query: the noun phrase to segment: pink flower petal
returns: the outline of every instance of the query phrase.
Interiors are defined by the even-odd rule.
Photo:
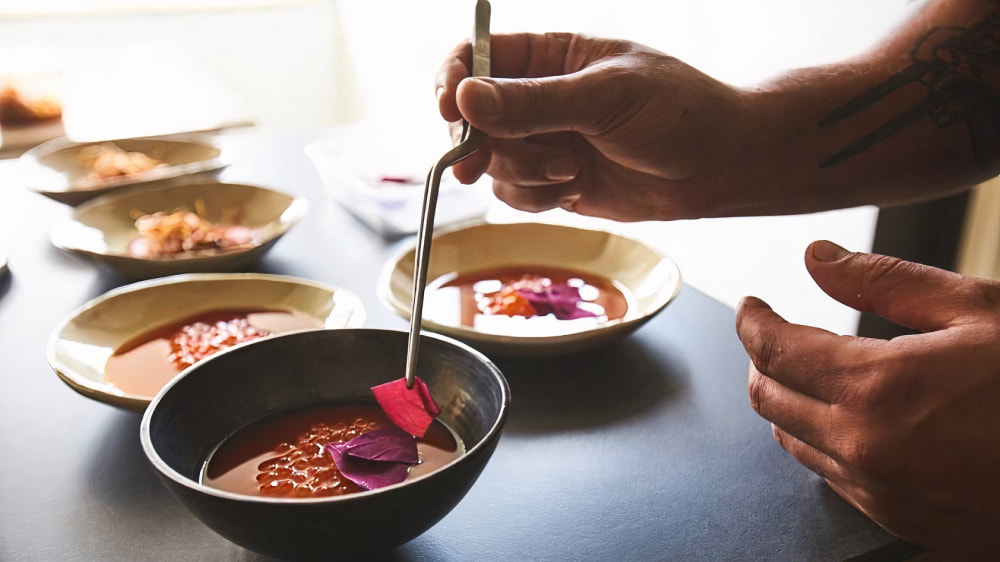
[[[598,316],[591,311],[580,308],[578,304],[582,301],[578,288],[563,284],[555,284],[540,288],[540,290],[521,288],[517,290],[518,294],[527,300],[541,317],[553,313],[558,320],[568,320]]]
[[[440,413],[440,409],[431,396],[425,383],[417,376],[413,388],[407,388],[405,378],[400,379],[379,385],[371,388],[375,398],[392,422],[415,437],[422,437],[435,417]]]

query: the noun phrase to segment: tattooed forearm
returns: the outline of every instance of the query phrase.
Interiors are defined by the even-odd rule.
[[[874,146],[922,118],[929,117],[940,128],[963,123],[967,129],[976,164],[985,172],[1000,173],[1000,15],[993,14],[972,28],[942,27],[933,29],[920,38],[911,52],[912,63],[885,81],[829,113],[818,122],[821,127],[854,115],[897,90],[909,84],[918,84],[926,90],[923,99],[914,106],[906,108],[874,130],[820,163],[821,168],[835,165]]]

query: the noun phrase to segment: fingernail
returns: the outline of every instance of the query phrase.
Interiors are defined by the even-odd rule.
[[[568,181],[574,179],[578,171],[578,164],[575,158],[566,156],[559,158],[549,163],[546,167],[545,172],[546,178],[552,181]]]
[[[572,212],[576,212],[576,204],[578,203],[580,196],[578,195],[574,195],[563,198],[558,205],[564,210]]]
[[[478,78],[468,78],[469,85],[472,89],[472,96],[479,112],[484,115],[494,115],[500,113],[500,98],[495,83],[489,80]]]
[[[833,262],[843,258],[850,253],[847,250],[831,242],[825,240],[821,240],[814,243],[812,247],[812,257],[816,260],[822,262]]]

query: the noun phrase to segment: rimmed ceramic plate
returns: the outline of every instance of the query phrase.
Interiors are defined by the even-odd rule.
[[[350,291],[304,279],[280,275],[231,273],[227,274],[189,274],[135,283],[112,290],[92,300],[70,314],[54,329],[47,344],[46,355],[49,364],[66,384],[84,396],[112,405],[136,411],[142,411],[154,396],[125,392],[106,380],[106,368],[109,358],[124,345],[165,326],[170,326],[212,311],[225,310],[264,310],[297,312],[309,319],[314,328],[361,328],[367,317],[360,299]],[[238,345],[253,345],[253,341]]]
[[[547,356],[563,354],[601,345],[630,334],[666,307],[682,288],[683,283],[679,269],[669,257],[642,242],[607,232],[538,223],[484,224],[437,233],[433,240],[428,268],[428,284],[447,276],[513,266],[554,267],[599,276],[612,282],[626,297],[628,306],[622,318],[598,324],[586,324],[577,331],[561,329],[550,334],[525,332],[516,334],[493,333],[456,322],[435,321],[436,311],[428,309],[431,299],[425,298],[423,328],[460,339],[485,352],[513,356]],[[413,277],[415,265],[415,246],[401,252],[385,266],[378,285],[379,299],[391,309],[409,320],[411,310]]]
[[[106,195],[74,208],[70,217],[56,224],[50,233],[50,240],[56,247],[81,254],[113,268],[128,279],[143,279],[182,273],[205,272],[230,272],[248,268],[304,216],[308,205],[305,199],[272,189],[253,185],[207,182],[154,187]],[[252,245],[237,248],[198,250],[156,257],[137,256],[128,246],[139,234],[135,224],[136,215],[160,212],[171,213],[180,209],[196,211],[213,224],[235,224],[256,229]]]
[[[19,165],[28,188],[59,202],[75,206],[93,198],[115,191],[140,186],[169,182],[185,176],[218,172],[227,165],[222,156],[222,152],[209,135],[192,134],[115,140],[96,142],[74,142],[64,137],[51,140],[28,150],[19,159]],[[99,177],[95,175],[86,154],[100,146],[115,147],[121,151],[140,153],[162,163],[154,168],[126,175]]]

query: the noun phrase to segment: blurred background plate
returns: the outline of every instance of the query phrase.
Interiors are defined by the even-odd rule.
[[[50,240],[57,248],[81,254],[110,267],[128,279],[141,279],[183,273],[236,271],[250,267],[305,215],[308,205],[306,199],[269,188],[255,185],[207,182],[144,188],[102,196],[76,207],[69,218],[55,225],[50,233]],[[130,251],[129,245],[139,234],[135,225],[136,215],[160,212],[172,213],[181,209],[197,212],[213,224],[234,224],[256,229],[257,235],[253,246],[228,249],[200,250],[159,257],[140,257]]]
[[[53,120],[40,123],[20,126],[0,126],[0,158],[15,157],[21,155],[27,150],[49,140],[61,137],[66,133],[61,120]]]
[[[228,309],[267,309],[299,312],[313,318],[320,328],[357,328],[364,325],[367,315],[359,298],[350,291],[304,279],[279,275],[230,273],[182,275],[131,284],[108,292],[90,301],[66,317],[51,333],[46,352],[48,362],[62,380],[74,390],[90,398],[112,405],[139,411],[144,409],[153,397],[124,392],[105,380],[105,366],[113,353],[131,340],[159,327],[168,326],[202,313]]]
[[[190,175],[217,172],[226,166],[221,150],[211,136],[206,134],[192,134],[157,137],[122,139],[94,142],[75,142],[64,137],[48,141],[25,152],[19,159],[22,176],[28,188],[57,201],[70,205],[78,205],[92,198],[127,187],[144,186]],[[107,175],[95,174],[92,163],[94,151],[102,151],[120,154],[137,153],[161,163],[149,169],[121,175]]]
[[[8,67],[0,72],[0,158],[13,157],[38,144],[65,135],[63,119],[62,95],[63,83],[61,74],[51,68],[47,70],[37,67],[29,71],[24,68],[14,72]],[[18,59],[17,54],[3,53],[3,65],[11,65],[11,58]]]
[[[577,351],[607,343],[630,334],[658,313],[677,296],[683,284],[679,269],[668,256],[642,242],[608,232],[541,223],[518,223],[514,224],[483,224],[441,232],[434,236],[428,268],[428,285],[443,276],[513,266],[557,267],[607,278],[623,291],[630,302],[624,317],[571,333],[505,335],[487,332],[455,323],[434,321],[435,311],[429,308],[425,297],[423,329],[455,337],[487,353],[515,356],[550,356]],[[415,248],[410,246],[385,265],[378,287],[379,298],[390,309],[408,319],[411,312],[415,258]]]

